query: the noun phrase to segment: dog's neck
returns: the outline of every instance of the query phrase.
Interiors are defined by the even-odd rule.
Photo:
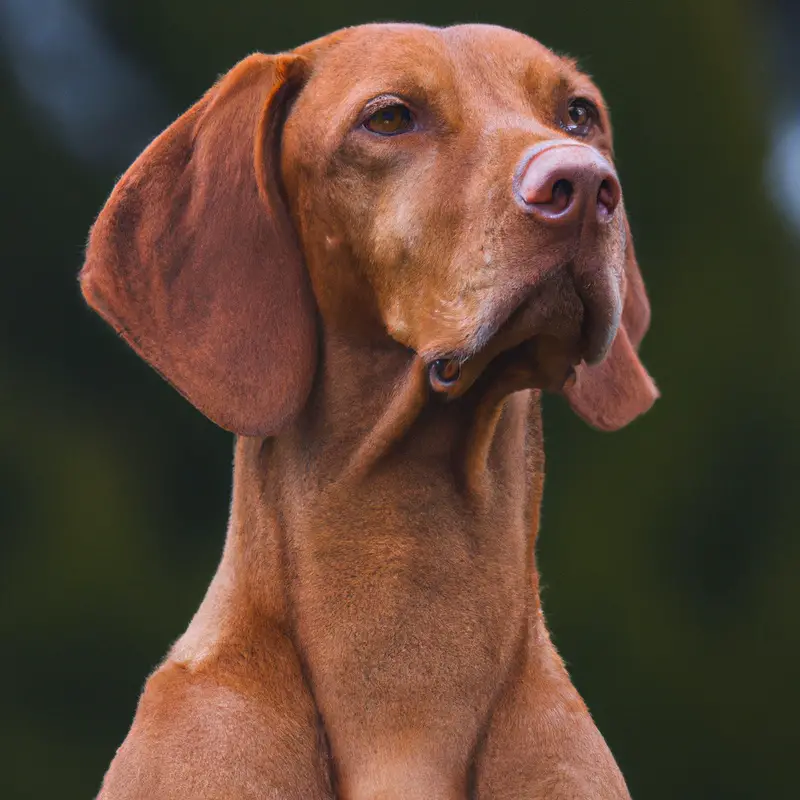
[[[449,402],[429,391],[426,370],[416,355],[399,346],[379,349],[328,339],[318,377],[303,415],[282,434],[264,441],[240,437],[236,447],[232,512],[223,561],[201,609],[178,647],[193,656],[208,649],[202,639],[214,636],[222,608],[239,596],[261,613],[289,621],[294,617],[292,587],[315,560],[347,547],[340,534],[328,535],[326,521],[348,519],[359,549],[353,560],[370,552],[370,538],[381,542],[372,553],[379,560],[388,536],[405,541],[455,537],[473,553],[500,553],[530,592],[524,602],[538,610],[538,580],[533,556],[544,472],[539,394],[536,390],[509,394],[493,386],[475,386],[461,398]]]
[[[325,344],[322,368],[304,413],[289,430],[275,439],[277,449],[289,449],[294,460],[309,466],[310,475],[322,484],[336,484],[344,491],[367,492],[374,477],[389,470],[398,477],[394,484],[401,491],[414,484],[414,477],[424,465],[438,464],[437,476],[461,497],[452,504],[481,508],[493,502],[493,488],[513,459],[522,459],[523,440],[532,433],[526,427],[533,423],[536,437],[540,436],[538,391],[513,394],[521,387],[518,373],[495,381],[478,381],[464,396],[452,401],[430,390],[425,363],[410,350],[394,343],[381,347],[328,337]],[[524,459],[516,466],[524,468]]]

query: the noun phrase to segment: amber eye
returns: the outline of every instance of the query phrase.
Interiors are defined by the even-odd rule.
[[[567,111],[567,116],[564,127],[569,133],[579,136],[587,136],[599,119],[599,114],[595,105],[589,100],[582,98],[577,98],[570,101]]]
[[[381,108],[370,116],[363,124],[367,130],[380,135],[389,136],[407,132],[413,129],[414,121],[411,111],[404,105],[398,103]]]

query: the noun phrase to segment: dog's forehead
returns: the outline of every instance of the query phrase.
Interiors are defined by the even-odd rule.
[[[560,74],[569,69],[569,64],[536,39],[516,31],[493,25],[469,24],[440,29],[438,33],[447,45],[450,57],[454,63],[462,67],[483,68],[488,72],[498,68],[510,74],[519,74],[526,73],[533,69],[539,69],[544,72]]]
[[[559,84],[588,82],[568,59],[562,58],[533,38],[509,29],[487,25],[463,25],[441,28],[409,24],[374,24],[345,29],[301,48],[297,52],[310,57],[315,66],[315,79],[331,89],[332,94],[344,95],[356,87],[369,91],[417,89],[458,94],[466,87],[476,93],[488,94],[548,91]]]

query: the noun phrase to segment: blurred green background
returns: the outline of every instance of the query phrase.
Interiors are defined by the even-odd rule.
[[[539,554],[546,610],[554,637],[638,799],[797,798],[800,706],[800,342],[796,310],[800,294],[800,16],[795,2],[748,3],[737,0],[649,0],[637,3],[402,0],[396,3],[149,0],[0,0],[0,380],[0,798],[90,798],[129,725],[143,680],[183,629],[201,599],[222,548],[229,498],[232,438],[205,420],[133,355],[82,303],[75,281],[88,228],[117,178],[141,148],[237,60],[250,52],[282,50],[347,24],[388,18],[440,23],[490,21],[521,30],[574,57],[597,79],[613,109],[619,167],[654,314],[642,354],[664,393],[654,410],[627,430],[610,436],[589,431],[555,399],[545,405],[548,472]]]

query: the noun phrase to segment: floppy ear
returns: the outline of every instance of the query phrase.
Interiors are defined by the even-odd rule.
[[[650,307],[636,258],[630,229],[626,218],[625,224],[626,242],[624,276],[624,299],[620,325],[610,349],[604,360],[596,365],[581,364],[576,370],[576,380],[564,393],[574,411],[592,426],[607,431],[617,430],[648,410],[659,396],[657,388],[637,355],[638,348],[650,322]]]
[[[316,366],[316,311],[302,257],[281,193],[278,174],[280,137],[287,98],[301,80],[304,63],[300,57],[252,55],[235,66],[205,96],[152,143],[119,181],[92,229],[80,281],[85,300],[145,359],[205,415],[222,427],[242,435],[265,436],[275,433],[305,404]]]

